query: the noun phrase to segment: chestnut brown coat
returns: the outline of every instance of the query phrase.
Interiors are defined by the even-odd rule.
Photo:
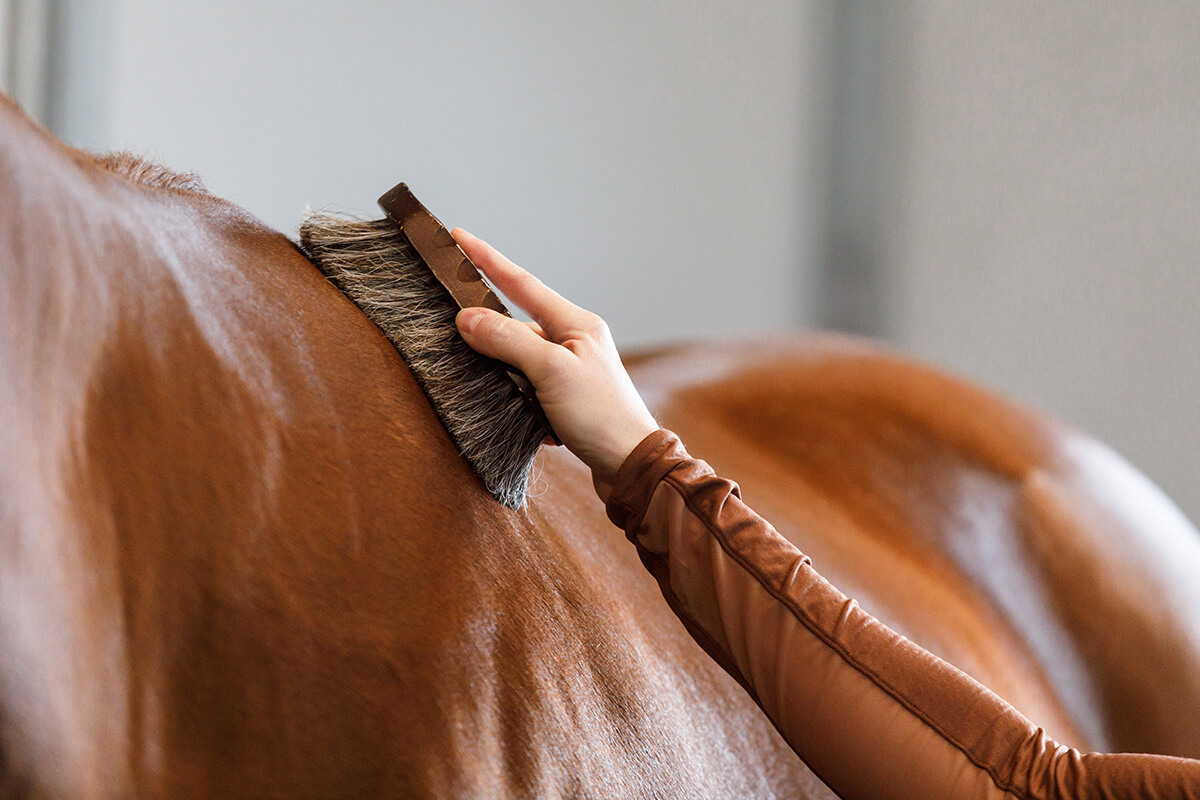
[[[829,797],[739,688],[687,637],[623,536],[609,524],[582,465],[561,449],[545,450],[532,500],[518,513],[494,503],[456,452],[396,351],[288,240],[186,178],[130,159],[99,160],[61,145],[0,98],[0,797],[332,797],[336,796]],[[1116,456],[1090,439],[952,379],[853,341],[819,340],[684,347],[636,359],[632,371],[662,420],[720,471],[740,480],[746,498],[879,618],[975,675],[1067,744],[1200,756],[1200,538],[1171,504]]]

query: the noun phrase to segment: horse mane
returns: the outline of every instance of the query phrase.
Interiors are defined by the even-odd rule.
[[[193,172],[180,172],[155,162],[146,157],[126,151],[94,155],[96,165],[116,174],[121,175],[141,184],[169,190],[210,194],[199,175]]]

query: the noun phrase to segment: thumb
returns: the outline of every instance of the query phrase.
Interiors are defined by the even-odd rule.
[[[541,337],[528,326],[508,316],[489,309],[474,307],[461,310],[456,317],[456,324],[462,337],[471,348],[483,355],[500,360],[520,370],[536,385],[545,374],[554,350],[557,346]]]

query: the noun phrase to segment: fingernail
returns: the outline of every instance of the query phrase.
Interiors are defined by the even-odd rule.
[[[459,328],[469,334],[473,332],[484,315],[484,313],[481,309],[472,307],[460,311],[457,318]]]

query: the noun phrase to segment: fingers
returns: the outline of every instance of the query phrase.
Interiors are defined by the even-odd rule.
[[[553,363],[562,348],[544,338],[528,325],[500,313],[485,308],[467,308],[457,314],[456,323],[463,338],[470,347],[483,355],[501,360],[521,371],[536,385],[551,371]]]
[[[465,253],[498,289],[533,318],[552,337],[572,326],[582,310],[556,293],[531,274],[515,264],[486,242],[460,228],[456,228],[451,233]]]

